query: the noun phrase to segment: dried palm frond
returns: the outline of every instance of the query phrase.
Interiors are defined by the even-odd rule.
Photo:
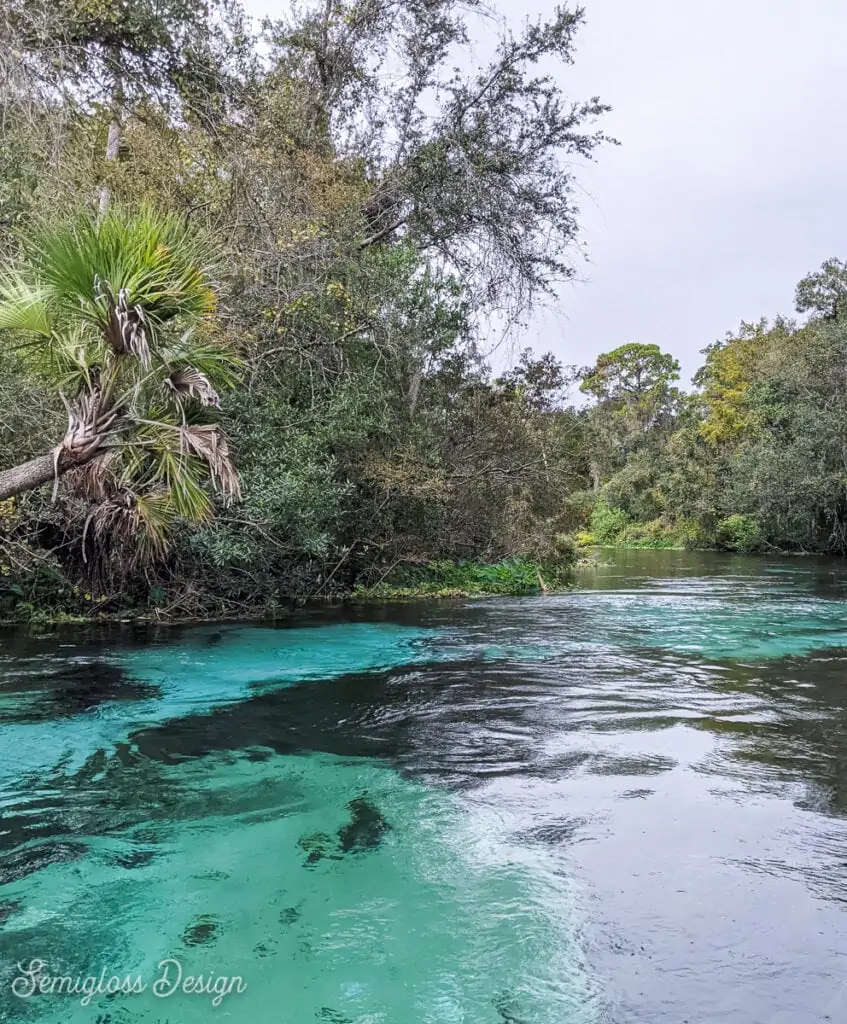
[[[108,319],[105,331],[106,339],[116,353],[120,355],[131,355],[138,358],[143,368],[147,369],[150,364],[150,349],[147,333],[147,320],[143,308],[139,305],[129,306],[129,291],[125,288],[120,289],[116,301],[110,284],[95,274],[94,281],[95,295],[106,299],[108,307]]]
[[[201,424],[181,427],[180,432],[181,445],[183,450],[202,459],[207,464],[214,485],[227,499],[237,499],[240,495],[240,482],[231,460],[227,441],[216,424]]]
[[[89,521],[93,527],[95,537],[101,538],[107,535],[114,541],[125,541],[133,537],[137,532],[137,502],[135,496],[130,492],[123,492],[97,504],[89,516]]]
[[[138,516],[135,497],[129,491],[113,496],[94,505],[86,520],[82,538],[82,560],[88,564],[89,558],[86,544],[89,528],[93,528],[95,562],[103,563],[108,560],[109,552],[116,550],[121,552],[122,560],[128,569],[133,570],[137,563],[136,557],[138,530]]]
[[[138,496],[130,491],[122,491],[95,505],[87,518],[83,535],[83,561],[89,562],[86,539],[91,530],[94,544],[92,553],[100,563],[118,554],[123,567],[132,571],[143,565],[149,565],[167,553],[168,535],[173,526],[177,516],[169,495],[165,492]]]
[[[103,502],[113,497],[120,489],[118,470],[120,463],[120,456],[116,450],[109,450],[104,455],[75,468],[67,474],[66,479],[71,491],[76,495],[91,502]]]
[[[165,381],[166,386],[178,395],[196,399],[204,407],[211,407],[220,408],[220,398],[206,375],[193,366],[185,366],[170,375]]]
[[[70,405],[63,395],[60,395],[68,414],[68,426],[63,440],[59,446],[64,454],[72,461],[84,459],[89,455],[92,448],[102,443],[105,435],[115,424],[118,417],[117,409],[110,408],[102,409],[103,394],[98,384],[92,384],[78,399],[75,408]]]
[[[59,465],[60,459],[70,464],[87,462],[102,444],[108,431],[114,426],[118,416],[117,410],[111,409],[101,410],[103,395],[100,386],[94,383],[82,393],[77,402],[76,408],[72,407],[63,394],[59,393],[68,413],[68,424],[64,437],[54,450],[53,455],[55,473],[52,500],[56,500],[59,481]]]

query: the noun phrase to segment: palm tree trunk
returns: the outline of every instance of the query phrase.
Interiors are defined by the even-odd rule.
[[[85,464],[104,451],[96,448],[82,457],[70,458],[61,453],[57,461],[53,452],[40,456],[12,468],[0,472],[0,500],[4,500],[24,492],[35,489],[54,480],[58,472],[59,477],[72,468]]]

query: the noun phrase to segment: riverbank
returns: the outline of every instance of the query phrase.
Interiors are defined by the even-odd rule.
[[[491,596],[526,596],[545,593],[562,593],[574,587],[573,570],[576,563],[575,555],[556,563],[517,557],[490,563],[474,561],[460,562],[446,560],[394,565],[374,582],[327,594],[306,595],[302,600],[224,607],[213,602],[207,612],[187,611],[178,598],[169,603],[163,593],[159,602],[130,607],[115,606],[121,598],[87,593],[70,594],[66,602],[45,607],[27,600],[14,600],[15,594],[4,594],[7,611],[0,619],[0,625],[83,625],[93,623],[183,624],[217,622],[273,621],[287,616],[295,608],[366,601],[398,601],[420,599],[454,599]]]
[[[610,506],[604,501],[599,501],[592,510],[587,528],[575,534],[575,542],[580,549],[597,546],[618,549],[641,550],[720,551],[750,554],[754,553],[783,552],[768,540],[755,520],[746,515],[734,514],[719,520],[707,529],[695,519],[672,516],[663,516],[650,520],[635,519],[622,509]]]

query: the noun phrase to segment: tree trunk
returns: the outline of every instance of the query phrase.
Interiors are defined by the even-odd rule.
[[[121,135],[121,124],[124,102],[123,77],[119,50],[113,53],[114,67],[114,79],[112,99],[112,114],[108,130],[107,142],[105,156],[106,161],[113,162],[118,159]],[[99,191],[98,217],[101,221],[107,212],[111,199],[111,189],[105,180],[101,185]]]
[[[60,454],[57,464],[53,453],[40,456],[10,469],[0,471],[0,500],[4,500],[24,492],[35,489],[55,479],[56,473],[60,476],[75,467],[85,464],[103,452],[103,448],[95,448],[81,458],[69,458],[65,455]]]
[[[412,417],[415,414],[422,382],[423,372],[422,368],[418,367],[413,371],[408,391],[409,412]]]
[[[120,123],[116,111],[113,120],[109,123],[106,151],[105,157],[107,161],[117,161],[120,143]],[[103,182],[100,187],[99,193],[98,216],[102,220],[108,210],[111,198],[111,189],[107,183]]]

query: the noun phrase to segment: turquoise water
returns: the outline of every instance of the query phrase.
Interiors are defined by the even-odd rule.
[[[842,964],[845,947],[847,763],[847,610],[840,562],[762,561],[639,551],[582,574],[582,591],[559,597],[486,600],[319,612],[280,628],[227,626],[172,630],[3,634],[0,661],[0,1020],[112,1024],[206,1021],[357,1024],[676,1024],[680,1021],[799,1024],[838,1019],[847,1006]],[[141,991],[85,993],[112,976]],[[54,990],[30,995],[35,960]]]
[[[43,689],[18,688],[2,733],[3,807],[24,835],[23,856],[7,858],[5,897],[15,909],[2,935],[23,969],[5,973],[21,994],[13,1008],[22,1019],[82,1022],[100,1014],[116,1021],[159,1020],[164,1008],[186,1022],[207,1021],[210,1014],[237,1020],[420,1021],[504,1020],[514,1012],[539,1020],[592,1020],[590,993],[574,959],[572,888],[541,855],[528,856],[499,837],[484,809],[469,815],[448,792],[407,780],[378,759],[307,752],[282,754],[259,743],[231,751],[149,758],[141,748],[157,726],[211,716],[306,681],[319,688],[330,680],[463,657],[461,637],[448,631],[387,624],[347,623],[282,630],[250,627],[190,630],[179,643],[161,642],[129,651],[75,652],[73,643],[7,662],[8,689],[14,693],[16,667],[28,682],[62,673],[62,663],[113,668],[104,699],[82,713],[46,717],[39,712]],[[49,857],[50,845],[39,840],[40,819],[54,816],[84,841],[58,845],[57,862],[31,873],[32,858]],[[29,996],[28,965],[39,958],[81,992]],[[86,995],[85,977],[99,978],[105,967],[107,978],[131,979],[142,990],[110,999]],[[201,992],[170,991],[179,976],[207,978]],[[482,659],[505,656],[497,647],[475,651]]]
[[[163,972],[156,966],[166,957],[178,958],[186,975],[241,976],[246,987],[225,997],[218,1012],[225,1020],[497,1021],[492,995],[534,1020],[588,1020],[585,984],[571,958],[569,928],[574,903],[569,889],[541,859],[516,861],[507,845],[496,843],[486,823],[468,820],[446,796],[406,782],[379,765],[333,758],[291,756],[253,762],[246,758],[210,759],[186,769],[167,769],[157,784],[171,795],[180,793],[180,817],[90,841],[83,864],[76,860],[38,873],[24,884],[28,907],[15,921],[35,956],[46,950],[71,973],[139,974],[153,983]],[[159,1020],[163,1010],[186,1022],[210,1020],[213,996],[154,997],[147,993],[126,997],[119,1020]],[[345,805],[364,792],[391,826],[376,847],[342,854],[337,833],[352,819]],[[52,1014],[45,1005],[35,1020],[90,1022],[93,1011],[62,999]],[[111,1003],[95,999],[91,1007],[107,1013]],[[128,869],[138,852],[153,855]]]
[[[265,690],[277,689],[293,683],[339,677],[350,672],[386,671],[396,665],[433,657],[423,643],[434,636],[429,630],[386,624],[348,623],[321,628],[277,630],[248,627],[201,627],[190,630],[183,643],[152,643],[130,652],[117,651],[76,653],[78,643],[36,645],[31,657],[6,659],[10,684],[19,683],[9,719],[0,718],[0,778],[7,773],[14,781],[23,770],[61,766],[66,772],[82,765],[99,750],[111,751],[138,728],[243,701]],[[56,664],[76,670],[68,690],[85,689],[90,671],[112,667],[115,676],[123,674],[122,684],[109,691],[116,679],[106,680],[106,700],[98,701],[95,714],[56,714],[45,721],[40,711],[43,702],[38,680],[56,671]],[[128,691],[130,699],[121,699],[123,689]]]

